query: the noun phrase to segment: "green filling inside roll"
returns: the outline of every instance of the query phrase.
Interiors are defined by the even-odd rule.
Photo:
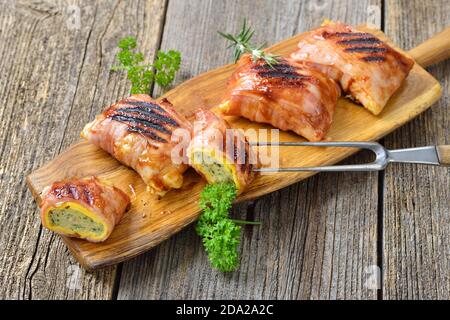
[[[225,165],[221,163],[216,159],[212,157],[208,154],[199,152],[194,152],[194,164],[195,168],[205,175],[206,179],[207,179],[208,183],[234,183],[233,177],[231,172],[226,169]]]
[[[51,223],[56,226],[59,226],[77,233],[82,233],[91,232],[98,235],[102,234],[104,230],[104,226],[100,223],[96,222],[91,218],[78,211],[73,209],[69,206],[60,208],[52,209],[49,213],[49,218]]]

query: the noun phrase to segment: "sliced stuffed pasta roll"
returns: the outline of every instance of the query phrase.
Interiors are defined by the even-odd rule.
[[[119,189],[109,184],[94,177],[83,179],[75,179],[53,183],[53,184],[45,189],[42,195],[41,212],[42,225],[50,230],[65,236],[81,238],[93,242],[100,242],[107,239],[122,216],[129,206],[130,202],[129,196]]]
[[[235,183],[239,193],[241,192],[250,184],[254,177],[252,170],[257,164],[257,159],[243,133],[232,128],[224,119],[219,117],[212,112],[207,110],[201,109],[195,113],[194,132],[193,137],[187,150],[190,165],[210,183]]]
[[[223,102],[220,106],[220,110],[224,115],[241,116],[256,122],[267,123],[282,130],[290,130],[302,136],[311,141],[318,141],[324,138],[331,125],[338,98],[341,92],[335,81],[329,79],[329,75],[318,70],[307,64],[300,64],[288,59],[280,59],[278,64],[268,65],[262,60],[254,62],[250,55],[244,55],[238,62],[238,67],[231,77],[228,86]]]
[[[157,194],[163,196],[169,189],[182,187],[183,173],[188,167],[186,161],[174,161],[174,157],[182,157],[183,149],[180,145],[182,141],[173,138],[172,133],[177,129],[182,129],[190,136],[192,129],[191,125],[183,115],[178,114],[170,102],[164,98],[161,102],[153,101],[149,95],[138,94],[122,100],[109,107],[96,117],[94,121],[86,125],[81,134],[84,138],[108,152],[118,160],[136,171],[147,185]],[[172,154],[176,145],[181,154]],[[186,139],[185,151],[189,139]]]

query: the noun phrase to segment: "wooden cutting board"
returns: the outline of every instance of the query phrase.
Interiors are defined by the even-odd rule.
[[[132,205],[130,211],[126,213],[108,240],[100,244],[91,243],[81,240],[63,237],[64,241],[83,267],[93,269],[121,262],[144,252],[158,244],[197,219],[200,212],[197,205],[197,201],[204,184],[201,178],[190,169],[185,175],[185,183],[181,189],[169,192],[166,196],[159,200],[153,195],[146,191],[146,186],[134,171],[120,164],[105,152],[87,142],[80,142],[73,145],[54,159],[32,173],[27,178],[28,185],[38,204],[42,201],[40,195],[44,187],[55,181],[73,177],[82,177],[94,175],[107,179],[129,194],[132,199]],[[441,96],[441,87],[437,81],[416,63],[405,82],[379,116],[374,116],[363,108],[343,98],[339,101],[333,124],[326,138],[336,141],[373,141],[379,139],[418,115],[432,105]],[[165,95],[176,107],[179,111],[190,117],[198,107],[210,108],[216,106],[221,100],[228,78],[236,66],[231,64],[198,76],[180,85]],[[355,149],[304,147],[280,149],[280,166],[310,166],[334,164],[354,153]],[[238,200],[252,199],[274,191],[304,179],[314,174],[314,173],[278,173],[259,176],[248,189]],[[296,49],[298,35],[268,48],[270,52],[282,55],[287,55]],[[272,128],[238,118],[228,118],[235,128]],[[280,141],[303,141],[298,135],[280,131]],[[367,30],[385,39],[381,31]]]

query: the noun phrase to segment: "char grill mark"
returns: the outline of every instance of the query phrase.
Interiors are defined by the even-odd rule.
[[[277,71],[268,71],[266,72],[260,72],[259,75],[260,77],[265,78],[279,78],[282,80],[297,79],[301,79],[306,77],[294,72],[290,73]]]
[[[249,155],[248,150],[245,145],[243,149],[244,155],[244,161],[240,166],[242,171],[248,174],[251,170],[250,158]]]
[[[88,203],[88,204],[93,205],[94,201],[94,196],[86,185],[81,185],[65,184],[60,187],[55,189],[54,192],[55,196],[59,199],[67,197],[69,197],[75,200],[81,200]]]
[[[382,53],[387,51],[388,50],[384,47],[373,47],[364,46],[360,47],[354,47],[346,48],[345,51],[348,52],[359,52],[376,53]]]
[[[85,186],[83,187],[83,191],[85,198],[86,198],[88,203],[91,205],[93,205],[93,197],[89,189]]]
[[[259,65],[254,67],[253,70],[260,72],[261,71],[272,71],[289,72],[293,72],[295,71],[293,67],[288,64],[284,63],[278,63],[271,66],[270,66],[266,64]]]
[[[108,116],[113,120],[126,124],[129,132],[140,133],[153,140],[164,143],[169,142],[157,134],[157,132],[169,135],[172,133],[169,127],[179,127],[179,124],[160,106],[156,104],[143,101],[129,100],[124,102],[121,108],[113,109]]]
[[[155,123],[145,120],[141,119],[129,114],[123,113],[118,112],[118,113],[111,116],[111,119],[121,122],[123,122],[132,127],[143,127],[146,129],[152,128],[153,129],[161,132],[167,134],[171,134],[171,131],[167,129],[163,126],[159,124]]]
[[[238,153],[238,148],[237,143],[238,143],[236,135],[234,138],[233,149],[233,159],[236,164],[239,164],[239,161],[242,159],[238,159],[239,154]]]
[[[77,187],[73,185],[67,185],[68,188],[73,199],[78,200],[79,200],[79,195]]]
[[[129,126],[128,131],[142,134],[150,138],[159,142],[165,143],[169,142],[168,141],[154,133],[155,132],[150,131],[137,127],[130,127]]]
[[[298,73],[295,70],[291,65],[284,63],[279,63],[271,67],[266,64],[260,65],[253,68],[253,70],[257,73],[259,77],[268,79],[269,80],[275,80],[280,81],[281,84],[285,83],[286,84],[291,84],[294,82],[298,82],[310,78],[307,76],[305,76]]]
[[[171,125],[175,127],[179,127],[179,125],[174,119],[170,117],[166,110],[157,104],[144,101],[130,100],[126,100],[123,108],[119,108],[118,110],[133,111],[149,116],[149,117]],[[135,108],[127,108],[126,105],[137,107]],[[155,110],[159,111],[160,113],[155,112]]]
[[[248,145],[246,145],[247,140],[243,141],[239,140],[237,135],[234,135],[233,144],[232,156],[235,164],[239,166],[242,171],[247,173],[249,172],[250,164],[250,159],[248,149],[247,150]]]
[[[338,37],[345,37],[356,36],[363,37],[361,36],[369,37],[373,36],[367,33],[359,32],[337,32],[333,34]]]
[[[171,132],[163,127],[144,120],[136,119],[129,117],[118,115],[112,115],[111,119],[125,124],[129,127],[126,129],[130,132],[140,133],[152,139],[160,142],[167,143],[167,140],[159,136],[154,132],[146,129],[155,129],[162,132],[170,134]],[[140,126],[140,124],[144,126],[145,129]]]
[[[64,187],[56,188],[54,192],[56,197],[59,199],[60,199],[68,195],[70,190],[68,189],[67,185],[62,186]]]

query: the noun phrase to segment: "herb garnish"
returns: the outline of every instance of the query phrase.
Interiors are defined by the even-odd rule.
[[[173,81],[175,74],[179,69],[181,61],[181,57],[180,52],[172,50],[166,52],[158,50],[156,59],[153,64],[142,64],[144,60],[144,55],[140,52],[136,52],[137,42],[135,38],[130,36],[119,41],[118,47],[121,49],[116,56],[121,65],[111,67],[111,71],[126,70],[128,79],[130,80],[132,85],[131,90],[131,94],[144,93],[150,93],[151,85],[155,82],[160,86],[164,88],[168,86]]]
[[[229,211],[237,194],[236,186],[232,183],[222,183],[218,184],[206,185],[200,196],[199,205],[203,212],[199,219],[196,228],[197,233],[202,237],[204,247],[212,266],[217,269],[223,272],[228,272],[236,270],[239,264],[239,255],[238,248],[240,240],[241,227],[236,224],[261,224],[258,222],[250,222],[239,220],[233,220],[229,218]]]
[[[225,33],[218,31],[219,35],[232,42],[227,48],[233,48],[234,63],[236,63],[243,53],[250,53],[254,62],[263,59],[268,66],[273,67],[273,65],[278,63],[278,58],[279,56],[266,53],[262,50],[266,45],[266,43],[255,47],[250,44],[250,41],[254,34],[254,32],[251,28],[247,26],[247,21],[245,18],[243,24],[241,31],[236,35],[232,35],[228,33]]]

